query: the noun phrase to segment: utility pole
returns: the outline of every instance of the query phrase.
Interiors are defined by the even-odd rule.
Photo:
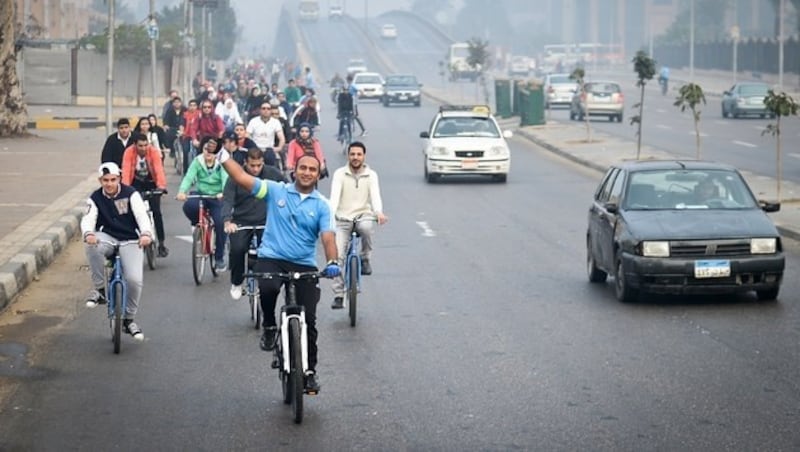
[[[150,10],[148,25],[148,32],[150,40],[151,66],[152,103],[152,113],[158,116],[157,103],[156,99],[157,95],[156,80],[156,73],[157,69],[156,64],[157,60],[156,55],[156,41],[158,38],[158,28],[155,13],[155,0],[150,0],[149,5],[149,12]]]
[[[202,32],[201,41],[201,66],[200,70],[202,75],[202,80],[205,81],[206,79],[206,45],[207,23],[207,10],[204,2],[201,8],[201,34]]]
[[[694,82],[694,50],[695,28],[695,0],[691,0],[690,3],[690,82]]]
[[[114,9],[115,0],[108,0],[108,41],[107,64],[106,95],[106,104],[105,108],[106,120],[106,135],[110,135],[112,128],[112,113],[113,91],[113,73],[114,51],[114,34],[115,28]]]
[[[783,91],[783,83],[784,61],[784,22],[785,0],[780,0],[779,7],[779,62],[778,87],[779,91]]]

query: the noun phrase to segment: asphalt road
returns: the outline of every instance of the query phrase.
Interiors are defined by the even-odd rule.
[[[589,201],[600,174],[562,160],[520,139],[512,138],[513,165],[507,185],[463,178],[433,185],[423,182],[420,131],[427,126],[436,108],[425,102],[421,108],[384,108],[375,103],[360,106],[369,132],[367,160],[380,174],[389,223],[378,232],[372,274],[365,281],[358,327],[350,328],[344,312],[330,310],[328,283],[319,310],[321,395],[307,399],[303,425],[293,425],[267,354],[258,350],[258,333],[248,325],[246,302],[229,300],[227,274],[196,288],[191,276],[189,243],[175,237],[188,235],[189,226],[174,199],[164,202],[171,253],[154,272],[147,270],[140,322],[148,339],[141,345],[126,338],[121,355],[113,355],[102,311],[82,308],[88,280],[81,244],[76,241],[0,321],[0,332],[7,355],[18,357],[0,362],[0,450],[726,450],[796,450],[800,445],[800,307],[800,247],[787,242],[787,272],[779,303],[758,303],[754,297],[653,297],[636,304],[617,303],[611,285],[589,285],[584,271],[584,238]],[[320,73],[336,70],[341,55],[359,56],[359,46],[345,29],[314,43]],[[345,163],[334,150],[332,107],[323,103],[322,143],[332,168]],[[308,24],[322,33],[330,23]],[[178,179],[173,174],[169,182],[174,194]]]

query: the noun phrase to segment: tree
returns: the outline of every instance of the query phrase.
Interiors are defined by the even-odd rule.
[[[485,84],[485,72],[489,62],[490,54],[488,49],[489,45],[488,41],[482,40],[476,37],[472,37],[468,42],[468,50],[469,54],[467,58],[467,63],[471,69],[477,73],[478,75],[476,79],[476,97],[477,95],[478,83],[483,83],[485,103],[489,104],[488,97],[488,91]]]
[[[586,99],[585,78],[585,70],[581,67],[576,67],[570,75],[570,79],[574,80],[578,83],[581,99]],[[590,122],[590,117],[588,109],[588,102],[584,105],[585,110],[580,114],[579,118],[584,119],[587,133],[587,141],[592,143],[592,134]],[[572,113],[569,114],[572,118]]]
[[[679,90],[679,95],[673,105],[680,108],[683,113],[688,107],[691,111],[693,116],[696,139],[696,158],[701,159],[701,138],[699,128],[699,124],[701,112],[698,107],[701,103],[705,105],[706,101],[702,88],[698,85],[693,83],[689,83],[682,86]]]
[[[5,1],[0,1],[0,106],[0,136],[4,137],[25,134],[27,127],[27,113],[16,69],[17,57],[17,51],[14,19],[16,16],[15,11],[15,2]]]
[[[761,135],[770,134],[776,137],[776,180],[777,202],[781,202],[782,161],[781,136],[781,118],[785,116],[797,116],[800,105],[790,96],[783,92],[776,94],[771,88],[764,100],[766,108],[776,120],[775,124],[769,124]]]
[[[636,156],[637,160],[640,158],[641,148],[641,137],[643,110],[645,90],[646,83],[654,78],[656,71],[656,61],[648,56],[644,51],[640,50],[636,54],[632,61],[634,64],[634,71],[637,75],[637,80],[636,84],[640,89],[640,99],[638,103],[633,106],[638,109],[638,115],[632,116],[630,120],[631,124],[637,124],[637,152]]]
[[[695,4],[695,41],[706,41],[726,38],[728,33],[724,21],[720,20],[730,7],[730,0],[697,0]],[[659,38],[659,42],[674,43],[684,43],[689,41],[690,33],[690,11],[689,2],[694,0],[684,0],[681,11],[670,26]]]

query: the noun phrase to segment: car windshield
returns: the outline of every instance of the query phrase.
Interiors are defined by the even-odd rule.
[[[740,85],[740,94],[743,96],[767,96],[768,87],[765,85]]]
[[[500,133],[495,124],[489,117],[452,117],[450,118],[444,118],[439,121],[434,132],[434,138],[457,137],[475,137],[496,138],[500,138]]]
[[[365,64],[364,60],[360,59],[351,59],[349,62],[349,66],[364,66]]]
[[[757,203],[743,178],[735,171],[721,169],[717,170],[710,169],[686,170],[661,169],[657,170],[637,171],[630,174],[622,205],[625,210],[668,210],[701,209],[733,210],[759,208]]]
[[[386,84],[396,86],[417,86],[417,82],[414,76],[393,76],[387,78]]]
[[[354,81],[354,83],[359,84],[380,84],[381,80],[379,76],[369,75],[363,75],[361,76],[357,76]]]
[[[550,79],[550,83],[553,84],[574,84],[575,82],[576,81],[570,79],[569,76],[563,75],[565,76],[551,76]]]

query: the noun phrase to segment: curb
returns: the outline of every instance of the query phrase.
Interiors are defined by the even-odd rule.
[[[40,120],[27,121],[27,129],[85,129],[96,128],[105,126],[105,121],[95,120],[62,119],[61,119],[38,119]]]
[[[76,206],[70,210],[63,216],[54,222],[45,232],[41,234],[0,268],[0,311],[9,305],[13,299],[33,281],[37,279],[39,274],[65,249],[71,239],[80,230],[80,222],[85,209]]]

